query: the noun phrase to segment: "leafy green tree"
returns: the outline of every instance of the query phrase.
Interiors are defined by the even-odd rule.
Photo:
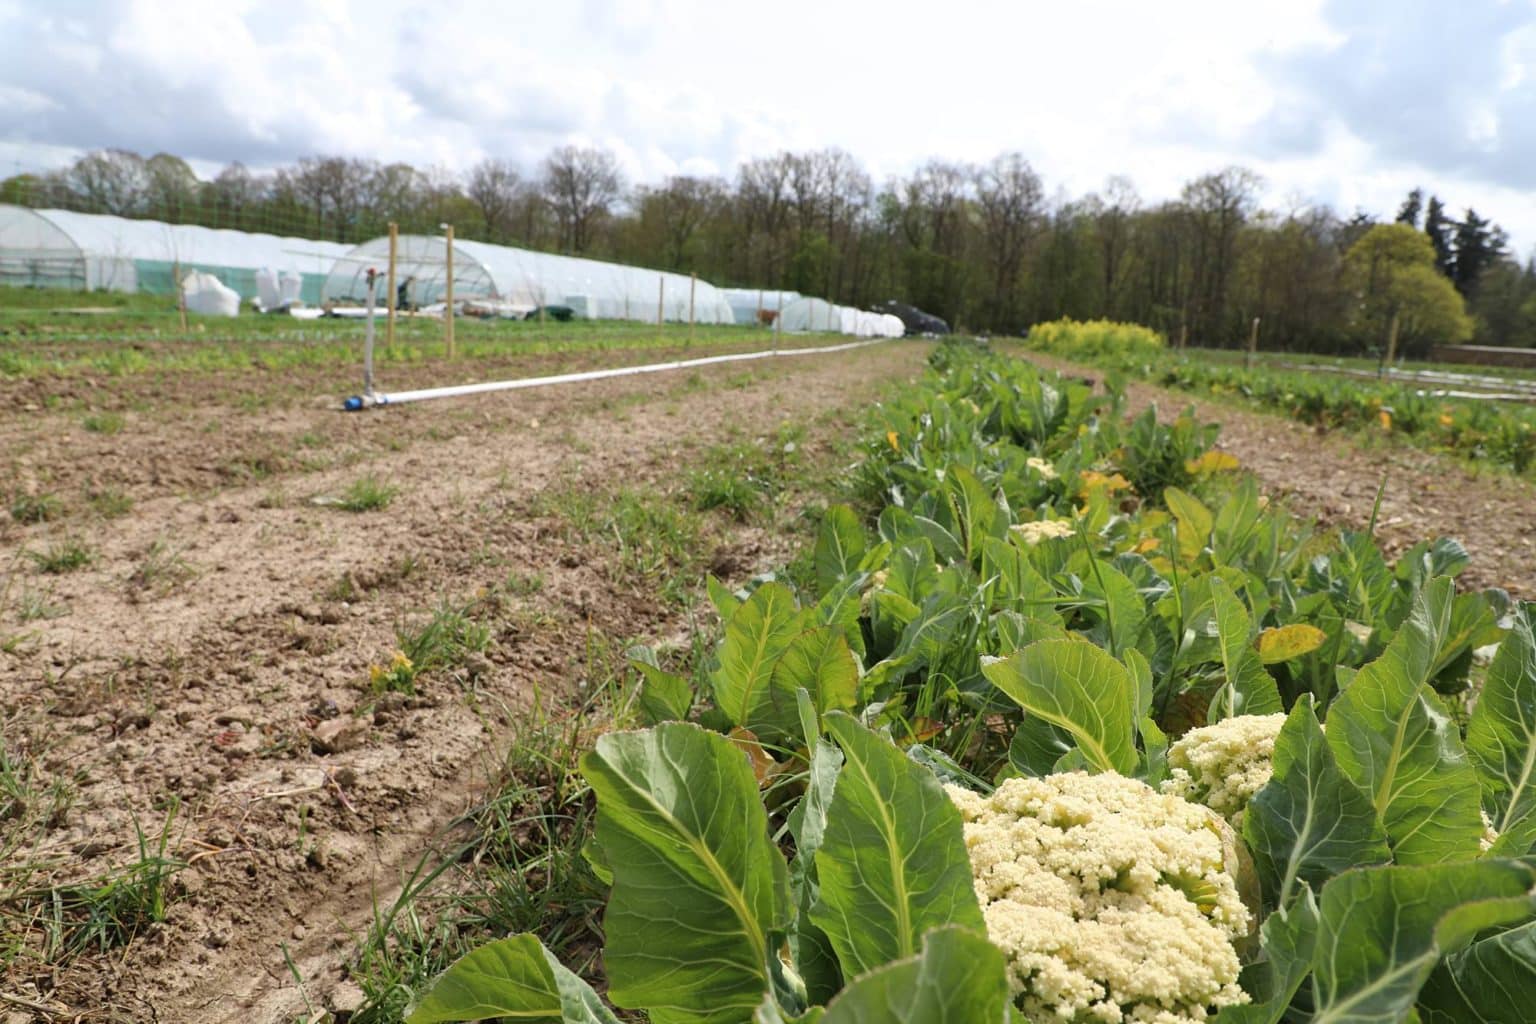
[[[1431,344],[1461,342],[1471,338],[1473,326],[1462,299],[1449,280],[1436,270],[1434,249],[1429,237],[1407,225],[1396,223],[1374,227],[1349,249],[1344,262],[1344,280],[1354,299],[1347,326],[1360,349],[1386,345],[1394,319],[1398,327],[1398,352],[1424,352]]]

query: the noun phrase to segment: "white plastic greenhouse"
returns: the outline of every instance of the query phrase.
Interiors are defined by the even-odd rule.
[[[875,313],[834,304],[820,298],[802,297],[785,304],[782,314],[781,329],[793,332],[828,332],[870,338],[880,337],[895,338],[903,336],[905,329],[901,320],[893,315]]]
[[[569,306],[578,318],[656,322],[659,307],[663,321],[688,322],[692,297],[693,319],[700,324],[733,324],[733,311],[718,288],[701,280],[696,283],[688,276],[575,257],[555,255],[473,241],[455,240],[453,248],[454,300],[492,299],[516,311],[528,312],[540,306]],[[397,241],[396,286],[410,304],[423,307],[445,300],[447,246],[443,237],[402,234]],[[336,261],[322,292],[326,301],[366,301],[366,272],[371,267],[383,273],[388,263],[388,237],[380,237],[358,245]]]
[[[723,292],[734,313],[736,322],[746,325],[759,323],[758,310],[774,313],[801,298],[801,293],[794,291],[783,291],[767,289],[726,288]]]
[[[307,303],[318,304],[326,274],[349,247],[336,243],[57,210],[36,210],[0,203],[0,284],[11,285],[174,294],[177,270],[183,276],[195,271],[211,274],[246,301],[257,296],[256,272],[263,269],[301,275],[300,297]]]

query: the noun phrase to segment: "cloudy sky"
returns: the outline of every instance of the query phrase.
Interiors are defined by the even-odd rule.
[[[58,165],[84,149],[107,146],[182,154],[205,174],[234,159],[261,168],[313,154],[344,154],[462,170],[488,154],[531,164],[566,141],[612,147],[637,182],[680,171],[732,174],[740,159],[785,150],[840,145],[881,178],[906,171],[930,156],[982,161],[1006,149],[1024,152],[1052,190],[1079,196],[1122,172],[1151,200],[1173,196],[1190,177],[1237,162],[1263,174],[1272,208],[1319,201],[1388,216],[1416,183],[1440,194],[1457,214],[1469,204],[1506,226],[1523,256],[1536,247],[1536,0],[1136,0],[989,0],[741,3],[736,0],[434,0],[262,0],[0,0],[0,175]]]

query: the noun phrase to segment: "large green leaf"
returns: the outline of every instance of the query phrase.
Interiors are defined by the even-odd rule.
[[[1313,976],[1314,1024],[1351,1024],[1403,1020],[1411,1010],[1423,984],[1440,958],[1464,948],[1481,931],[1527,920],[1536,912],[1536,901],[1530,894],[1536,871],[1517,861],[1482,861],[1424,866],[1368,868],[1349,871],[1328,882],[1320,896],[1320,924]]]
[[[1275,741],[1272,779],[1250,799],[1243,821],[1244,836],[1252,853],[1268,905],[1287,907],[1300,884],[1318,888],[1330,878],[1352,867],[1389,862],[1390,856],[1385,834],[1370,799],[1341,773],[1316,719],[1310,693],[1298,699]]]
[[[1225,580],[1213,575],[1211,579],[1211,591],[1219,645],[1226,680],[1211,702],[1210,718],[1212,722],[1239,715],[1266,715],[1280,712],[1283,708],[1277,686],[1264,667],[1254,645],[1254,631],[1251,616]]]
[[[894,745],[840,711],[826,715],[824,724],[846,756],[826,818],[825,832],[815,861],[821,896],[810,912],[813,921],[830,939],[846,977],[916,953],[924,931],[952,923],[984,931],[959,814],[931,771],[904,756]]]
[[[1456,724],[1427,684],[1450,621],[1453,583],[1442,577],[1427,584],[1382,656],[1362,669],[1328,712],[1327,741],[1345,775],[1368,795],[1382,820],[1397,863],[1431,863],[1476,855],[1482,833],[1477,776],[1467,759]]]
[[[1177,522],[1177,547],[1181,563],[1190,564],[1197,559],[1205,548],[1212,532],[1215,520],[1210,510],[1195,497],[1176,487],[1169,487],[1164,490],[1165,503]]]
[[[694,693],[691,684],[686,678],[661,668],[654,653],[649,647],[633,647],[628,653],[628,661],[643,676],[639,697],[641,709],[651,724],[667,721],[686,720],[693,703]]]
[[[1485,807],[1489,812],[1496,832],[1502,833],[1536,813],[1536,636],[1533,630],[1530,604],[1518,608],[1509,632],[1500,646],[1487,673],[1467,731],[1466,747],[1479,776]]]
[[[994,607],[1014,611],[1029,617],[1045,617],[1058,620],[1053,607],[1057,599],[1055,589],[1030,563],[1027,555],[1016,546],[1000,539],[988,538],[983,544],[982,576],[986,580],[991,581]]]
[[[777,956],[775,944],[789,924],[787,866],[768,833],[767,818],[749,762],[729,740],[691,725],[668,723],[647,731],[604,734],[581,764],[598,800],[596,834],[615,878],[604,920],[609,997],[619,1006],[647,1009],[653,1024],[736,1024],[748,1018],[771,984],[769,959]]]
[[[1129,776],[1135,772],[1137,758],[1134,740],[1134,711],[1137,701],[1137,683],[1125,667],[1093,644],[1071,639],[1039,641],[1004,659],[983,663],[983,672],[989,680],[1033,716],[1068,734],[1095,771],[1113,771]]]
[[[815,857],[822,844],[826,828],[826,819],[843,759],[840,747],[819,735],[811,749],[805,794],[790,814],[788,823],[795,842],[795,856],[790,865],[790,878],[798,910],[788,941],[795,964],[804,982],[808,998],[813,1002],[826,1002],[841,986],[842,978],[836,955],[826,935],[810,919],[810,910],[819,897],[820,886],[815,867]]]
[[[1216,1024],[1279,1024],[1300,987],[1312,970],[1318,931],[1319,911],[1311,890],[1304,888],[1290,906],[1269,915],[1261,930],[1264,960],[1244,970],[1242,981],[1245,989],[1253,995],[1255,1001],[1249,1005],[1224,1007],[1216,1018]]]
[[[1011,997],[1002,953],[980,933],[956,926],[933,930],[924,935],[921,954],[882,966],[853,980],[829,1006],[820,1024],[1006,1024],[1010,1019]]]
[[[825,625],[803,632],[791,641],[774,667],[771,682],[775,709],[774,722],[782,724],[787,722],[795,707],[795,691],[802,688],[810,695],[817,710],[823,712],[836,708],[852,708],[856,701],[859,683],[859,667],[842,631],[837,626]]]
[[[819,528],[813,556],[818,591],[825,592],[830,589],[843,577],[856,571],[867,548],[867,539],[857,514],[847,505],[837,504],[828,508]]]
[[[961,529],[965,556],[973,562],[979,554],[984,540],[989,537],[1001,537],[1007,526],[999,520],[1001,515],[996,499],[974,474],[963,466],[955,465],[947,474],[945,482],[946,493],[954,518]]]
[[[1434,970],[1421,993],[1418,1006],[1423,1024],[1527,1024],[1536,1014],[1536,922],[1479,939],[1464,950],[1444,959]]]
[[[544,948],[536,935],[522,934],[484,944],[458,960],[439,976],[406,1018],[407,1024],[472,1021],[495,1017],[532,1024],[618,1024],[617,1019],[587,984],[563,966]]]
[[[728,621],[719,651],[719,664],[711,678],[717,704],[734,724],[750,729],[760,735],[793,729],[794,724],[794,703],[790,701],[787,708],[775,700],[771,684],[775,662],[802,629],[803,617],[790,590],[784,583],[768,582],[759,587]]]

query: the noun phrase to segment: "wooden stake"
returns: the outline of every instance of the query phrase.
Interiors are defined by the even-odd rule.
[[[1399,332],[1400,320],[1399,312],[1394,310],[1389,327],[1387,346],[1384,358],[1378,372],[1378,376],[1384,375],[1394,362]]]
[[[691,274],[690,285],[689,314],[689,343],[691,344],[694,338],[695,316],[695,303],[697,280],[696,272]]]
[[[1184,350],[1187,346],[1188,336],[1188,326],[1186,321],[1181,324],[1178,346],[1180,351]]]
[[[1245,358],[1245,369],[1250,369],[1257,350],[1257,345],[1260,322],[1260,318],[1255,317],[1252,322],[1250,337]]]
[[[445,337],[448,359],[452,360],[455,356],[454,323],[454,274],[453,263],[454,229],[451,224],[446,226],[445,240],[446,244],[446,282]]]
[[[179,258],[173,264],[174,287],[176,288],[180,326],[181,331],[185,336],[189,331],[189,326],[187,316],[184,285],[181,279]]]
[[[392,348],[394,344],[397,309],[397,282],[396,278],[398,235],[398,223],[390,222],[388,226],[389,240],[387,278],[387,308],[388,312],[385,337],[387,348]]]
[[[657,322],[658,327],[662,326],[664,314],[665,277],[659,277],[658,303]]]

